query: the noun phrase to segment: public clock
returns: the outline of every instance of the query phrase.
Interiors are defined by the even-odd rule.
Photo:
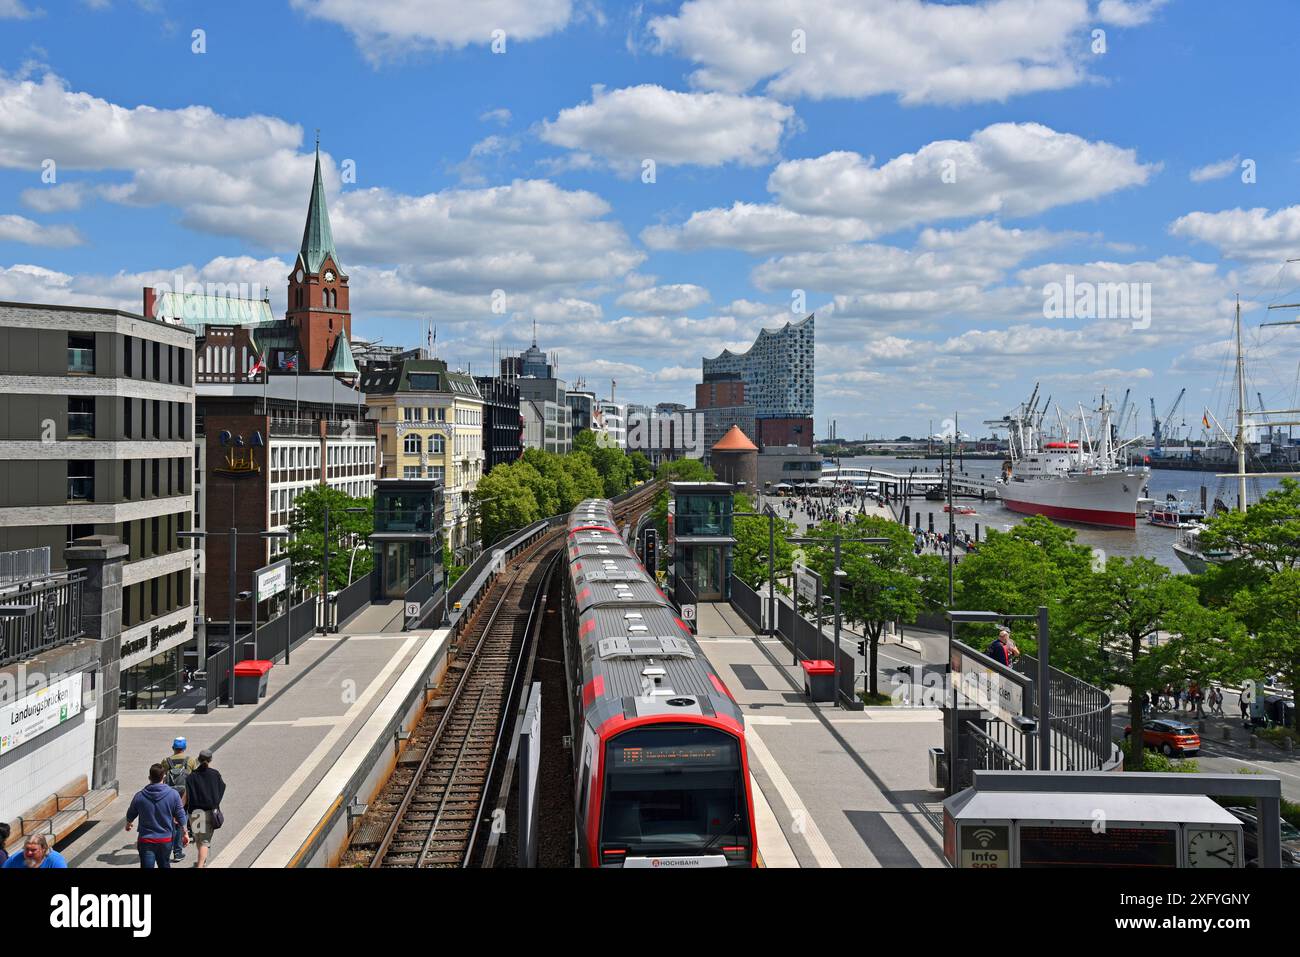
[[[330,270],[326,270],[324,274],[324,278],[326,282],[333,282],[335,279],[335,274]]]
[[[300,267],[296,273],[296,281],[300,283],[304,280],[304,272]]]
[[[1211,828],[1187,828],[1187,863],[1189,867],[1201,869],[1224,868],[1234,868],[1238,866],[1238,835],[1234,830]]]

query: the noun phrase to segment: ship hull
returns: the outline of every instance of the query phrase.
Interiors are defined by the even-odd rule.
[[[1026,514],[1040,514],[1057,521],[1123,529],[1135,529],[1137,502],[1145,475],[1126,472],[1112,472],[1090,475],[1078,475],[1007,482],[999,491],[1004,505],[1011,510]]]

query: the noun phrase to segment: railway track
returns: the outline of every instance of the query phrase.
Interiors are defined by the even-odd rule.
[[[563,540],[563,527],[544,536],[514,559],[492,580],[482,601],[454,644],[448,669],[390,776],[352,836],[341,866],[384,868],[469,867],[475,851],[483,805],[507,728],[503,716],[510,715],[518,687],[522,654],[536,615],[542,614],[537,602]],[[647,509],[657,485],[621,504],[619,518]]]

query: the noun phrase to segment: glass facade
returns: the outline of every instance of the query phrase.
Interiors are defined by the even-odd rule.
[[[402,598],[411,587],[431,573],[435,586],[441,584],[444,541],[444,491],[440,484],[426,481],[390,480],[378,483],[375,493],[373,542],[377,559],[377,591],[379,597]]]
[[[179,695],[183,687],[182,647],[175,647],[121,672],[119,706],[122,710],[156,709],[162,706],[164,702]]]

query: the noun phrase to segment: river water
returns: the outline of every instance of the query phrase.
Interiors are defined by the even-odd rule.
[[[1171,548],[1179,535],[1178,530],[1153,526],[1140,516],[1135,530],[1108,529],[1061,523],[1076,530],[1078,542],[1104,551],[1106,555],[1149,557],[1179,573],[1188,571]],[[1236,480],[1217,478],[1216,473],[1152,469],[1148,483],[1148,496],[1162,502],[1167,493],[1199,504],[1201,486],[1207,487],[1207,502],[1212,506],[1216,495],[1231,507],[1236,503]],[[975,515],[955,515],[956,527],[973,535],[978,524],[982,539],[987,528],[1006,532],[1027,517],[1004,507],[999,502],[962,499],[961,504],[975,507]],[[843,466],[880,469],[898,474],[913,471],[934,471],[942,467],[939,459],[895,459],[880,455],[842,459]],[[922,529],[927,528],[932,513],[935,530],[942,532],[948,529],[948,515],[943,510],[943,503],[914,498],[910,500],[913,516],[920,513]],[[1000,459],[967,459],[957,469],[971,475],[996,479],[1000,473]],[[1247,479],[1248,501],[1252,503],[1261,495],[1278,486],[1280,479],[1259,477]]]

